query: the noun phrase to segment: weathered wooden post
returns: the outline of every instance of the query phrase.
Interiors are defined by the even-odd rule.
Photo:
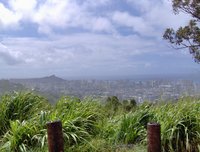
[[[147,151],[150,152],[161,152],[161,135],[160,128],[160,124],[156,123],[148,123],[147,126],[147,140],[148,144]]]
[[[53,121],[55,122],[51,122],[47,123],[47,127],[48,141],[48,146],[49,152],[64,152],[64,142],[62,129],[62,125],[61,121]]]

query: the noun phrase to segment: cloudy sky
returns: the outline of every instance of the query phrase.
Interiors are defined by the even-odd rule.
[[[39,77],[53,74],[64,77],[107,76],[123,76],[138,74],[155,74],[192,73],[200,69],[200,65],[194,62],[187,50],[175,50],[166,42],[161,38],[166,27],[172,27],[176,29],[181,25],[187,24],[189,17],[185,14],[174,15],[171,6],[170,0],[0,0],[0,78],[29,77]]]

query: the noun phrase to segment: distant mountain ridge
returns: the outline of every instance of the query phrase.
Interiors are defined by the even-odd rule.
[[[51,76],[48,76],[40,78],[29,78],[25,79],[27,78],[23,79],[12,79],[8,80],[11,82],[18,83],[61,83],[67,81],[54,75],[49,75]]]
[[[14,91],[20,91],[25,90],[25,88],[22,84],[16,83],[11,82],[7,80],[0,80],[0,95],[6,93]]]

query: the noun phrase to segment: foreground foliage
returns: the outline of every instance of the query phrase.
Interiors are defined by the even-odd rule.
[[[37,151],[47,151],[47,136],[46,123],[50,121],[60,120],[62,121],[65,144],[65,150],[76,152],[83,151],[87,152],[116,151],[134,151],[139,152],[146,151],[147,139],[146,140],[147,132],[147,122],[158,122],[161,124],[162,146],[163,151],[170,152],[176,151],[179,152],[196,152],[200,151],[200,100],[192,98],[185,98],[181,99],[175,103],[173,102],[156,104],[146,103],[139,105],[132,104],[132,101],[121,102],[115,97],[111,97],[107,100],[108,102],[104,104],[91,98],[86,98],[82,100],[74,97],[64,97],[59,100],[56,105],[50,105],[43,97],[30,93],[16,93],[2,96],[0,102],[0,151],[5,152],[23,152],[28,151],[32,152]]]

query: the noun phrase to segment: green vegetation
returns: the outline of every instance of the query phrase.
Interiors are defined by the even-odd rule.
[[[50,121],[60,120],[62,121],[65,144],[65,151],[81,152],[109,152],[113,151],[122,152],[145,152],[147,143],[147,130],[146,130],[148,122],[158,122],[161,124],[162,146],[163,151],[170,152],[176,151],[179,152],[196,152],[200,151],[200,100],[193,98],[185,98],[181,99],[175,103],[171,102],[167,103],[151,104],[147,102],[137,106],[135,100],[126,100],[121,102],[114,96],[108,98],[106,103],[104,104],[92,98],[86,98],[82,100],[75,97],[63,97],[58,101],[56,105],[50,105],[45,98],[31,93],[16,93],[3,95],[0,100],[0,152],[23,152],[27,151],[32,152],[36,151],[47,152],[47,138],[46,123]]]

